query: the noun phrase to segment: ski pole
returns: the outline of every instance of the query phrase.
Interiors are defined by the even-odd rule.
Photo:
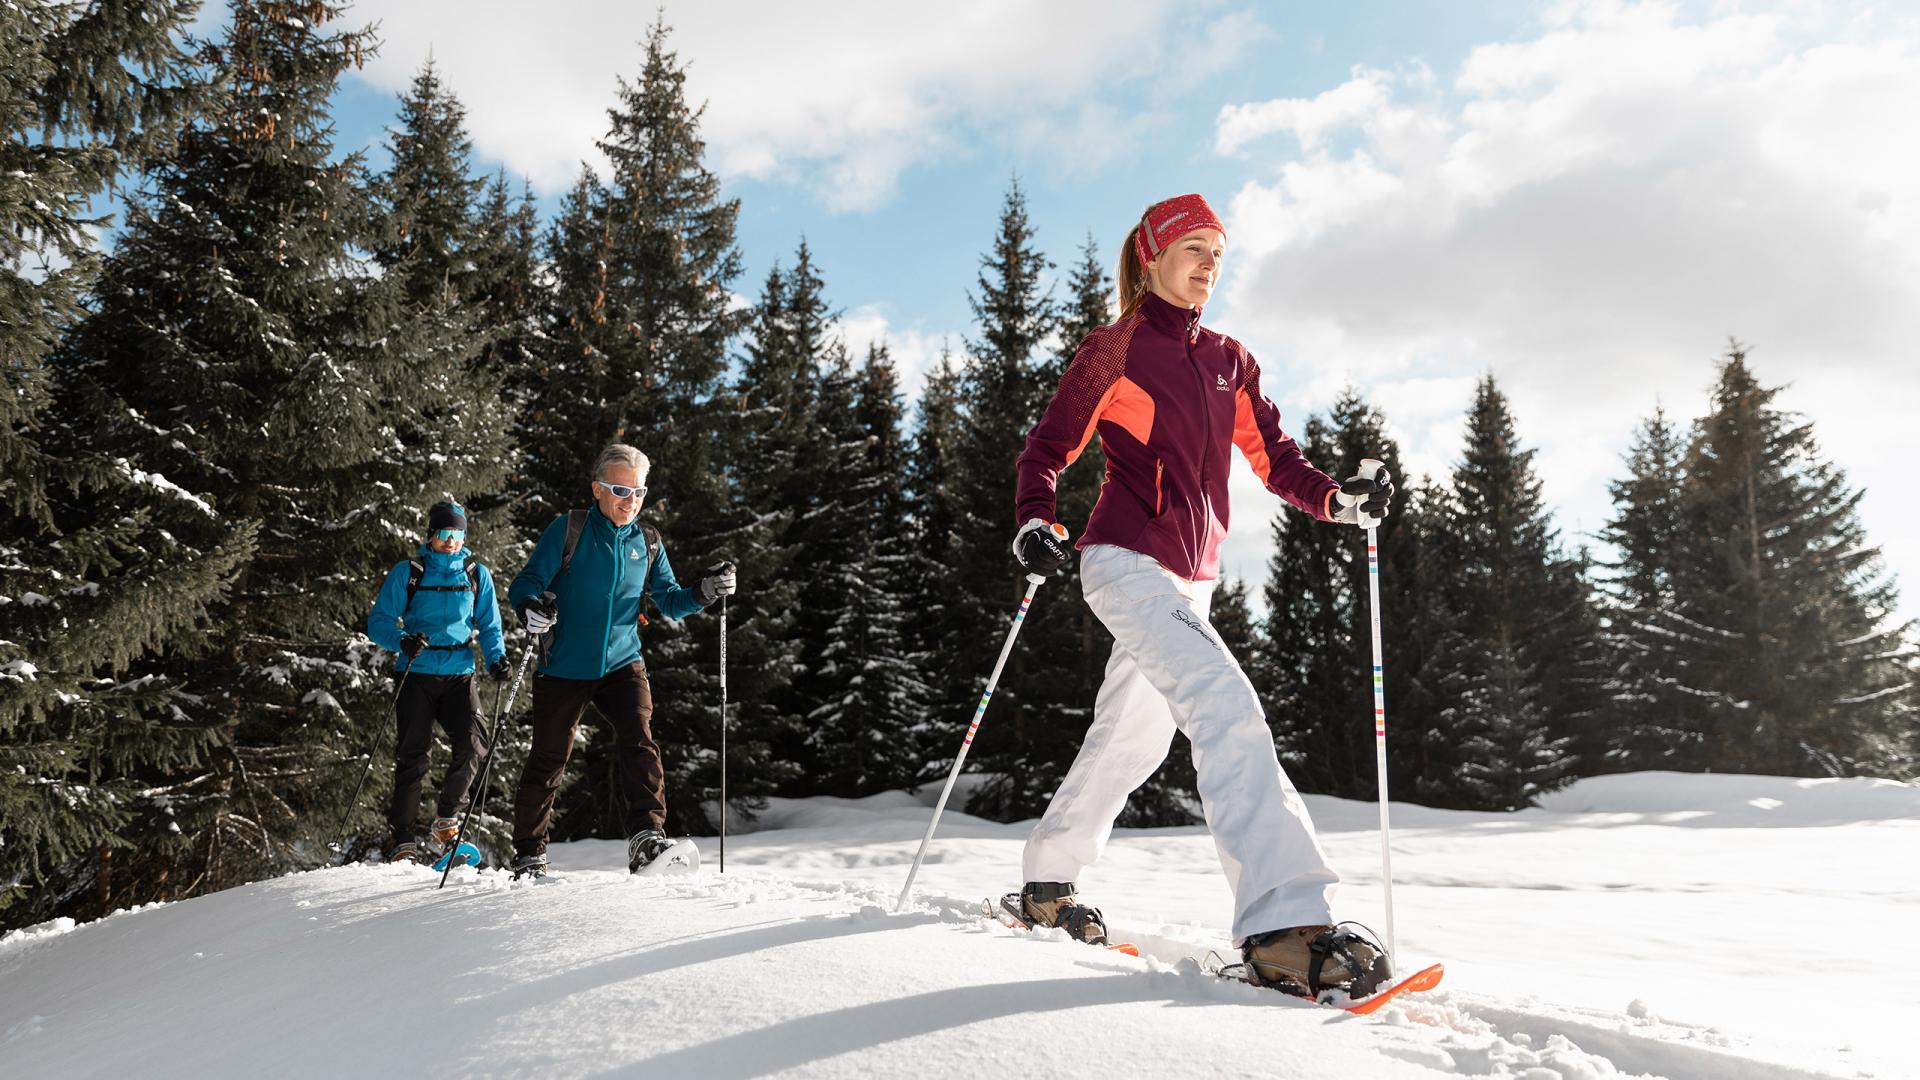
[[[1372,676],[1381,851],[1385,911],[1386,945],[1389,963],[1393,961],[1395,949],[1390,838],[1384,673],[1379,585],[1378,518],[1365,518],[1371,616]],[[1384,463],[1376,459],[1362,459],[1358,473],[1372,480],[1384,467]]]
[[[722,595],[721,602],[719,643],[720,647],[720,762],[721,774],[719,872],[724,875],[728,811],[727,786],[727,597]]]
[[[373,767],[373,755],[379,732],[377,727],[366,753],[367,765],[336,827],[336,833],[342,833],[356,808],[361,793]],[[409,656],[406,660],[401,676],[396,685],[396,691],[389,709],[397,709],[397,704],[406,683],[414,657]],[[335,849],[336,854],[344,854],[347,837],[343,834],[341,840]]]
[[[474,811],[487,798],[490,772],[499,733],[515,701],[523,678],[538,647],[538,641],[530,642],[508,691],[505,707],[497,711],[492,727],[487,736],[481,773],[477,781],[478,796],[470,798],[447,858],[447,863],[437,888],[443,888],[449,876],[459,849]]]
[[[940,795],[902,891],[896,903],[896,911],[901,910],[908,899],[914,880],[961,769],[970,746],[976,735],[1000,675],[1038,588],[1046,579],[1041,575],[1029,573],[1026,577],[1028,586],[976,709],[950,774]]]

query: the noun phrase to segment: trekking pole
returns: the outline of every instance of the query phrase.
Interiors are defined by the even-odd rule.
[[[1378,518],[1365,518],[1371,622],[1372,675],[1382,869],[1385,911],[1386,945],[1389,962],[1393,960],[1395,948],[1390,840],[1384,675],[1379,585]],[[1384,468],[1384,463],[1376,459],[1362,459],[1358,473],[1371,480]]]
[[[336,833],[341,833],[345,828],[353,812],[357,807],[358,799],[372,770],[373,764],[373,753],[379,732],[377,728],[366,752],[367,765],[336,827]],[[408,657],[404,666],[402,674],[396,685],[396,690],[390,709],[397,709],[397,704],[410,672],[414,657]],[[335,849],[336,854],[344,854],[347,839],[344,835]]]
[[[486,738],[485,757],[477,784],[479,793],[477,797],[470,797],[454,841],[450,848],[440,882],[435,888],[444,888],[475,808],[483,803],[487,796],[490,772],[499,733],[517,697],[518,689],[538,647],[538,640],[530,642],[508,691],[504,708],[497,710],[493,725]]]
[[[728,811],[727,784],[727,597],[723,594],[721,601],[719,646],[720,644],[720,761],[721,775],[719,873],[724,874]]]
[[[1038,588],[1046,580],[1042,575],[1030,573],[1026,575],[1028,586],[969,726],[953,767],[935,807],[925,835],[922,840],[903,889],[896,903],[896,911],[902,909],[909,896],[918,869],[926,852],[938,822],[961,770],[964,760],[977,732],[1002,670]]]

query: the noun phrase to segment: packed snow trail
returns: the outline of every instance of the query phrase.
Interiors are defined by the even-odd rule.
[[[1143,947],[1138,960],[978,918],[979,899],[1017,870],[1021,827],[956,816],[935,845],[913,904],[896,915],[890,908],[925,821],[926,804],[904,795],[775,803],[759,831],[730,840],[729,874],[641,880],[624,874],[625,843],[604,840],[555,847],[556,881],[509,886],[504,873],[457,868],[445,892],[426,867],[357,866],[303,873],[72,928],[54,923],[0,939],[0,1076],[634,1075],[679,1077],[1086,1074],[1117,1077],[1280,1075],[1303,1077],[1522,1076],[1537,1080],[1642,1075],[1729,1080],[1910,1076],[1916,893],[1899,889],[1912,868],[1888,857],[1920,840],[1920,793],[1900,785],[1811,790],[1785,779],[1715,800],[1713,778],[1692,778],[1690,802],[1653,777],[1641,792],[1596,786],[1573,808],[1502,815],[1395,809],[1404,969],[1444,959],[1448,983],[1362,1019],[1203,974],[1196,959],[1227,946],[1218,927],[1229,906],[1202,829],[1121,831],[1095,885],[1117,932]],[[1314,800],[1338,866],[1363,866],[1368,805]],[[1824,991],[1811,965],[1845,962],[1847,982]],[[1346,907],[1364,918],[1370,887],[1356,871]],[[1607,931],[1623,918],[1644,920],[1637,937]],[[1840,915],[1816,926],[1792,921],[1818,908]]]

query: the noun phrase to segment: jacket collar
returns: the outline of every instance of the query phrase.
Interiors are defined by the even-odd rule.
[[[419,549],[423,568],[439,571],[444,571],[456,574],[464,572],[465,564],[469,554],[464,545],[460,551],[451,553],[442,553],[434,551],[429,544],[423,542]]]
[[[639,519],[637,515],[632,522],[624,526],[615,526],[600,509],[596,501],[590,508],[589,519],[596,527],[607,529],[615,539],[623,539],[628,536],[638,528]]]
[[[1166,301],[1157,294],[1149,291],[1138,309],[1151,325],[1173,336],[1189,341],[1197,340],[1202,308],[1182,308]]]

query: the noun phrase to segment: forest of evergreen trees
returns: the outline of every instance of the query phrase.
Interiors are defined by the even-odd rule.
[[[360,632],[382,575],[417,545],[429,503],[455,497],[472,510],[472,548],[510,577],[554,514],[584,503],[587,463],[607,441],[636,443],[654,460],[645,512],[687,566],[724,553],[741,567],[729,634],[728,786],[738,815],[774,796],[862,796],[943,776],[1023,587],[1009,554],[1015,454],[1084,333],[1111,318],[1112,281],[1091,238],[1057,278],[1016,182],[982,236],[970,334],[939,361],[910,409],[885,345],[850,353],[825,282],[803,239],[760,282],[744,282],[733,201],[710,169],[669,28],[655,24],[637,70],[611,87],[610,126],[551,220],[542,220],[523,181],[476,173],[462,106],[427,64],[398,103],[383,171],[334,141],[329,99],[376,42],[327,0],[237,0],[217,38],[186,41],[192,0],[98,0],[0,7],[0,246],[0,928],[181,897],[357,855],[382,839],[376,798],[346,804],[371,755],[377,787],[390,779],[392,662]],[[1578,776],[1635,769],[1911,776],[1918,753],[1911,638],[1845,477],[1730,342],[1708,414],[1682,422],[1657,411],[1636,429],[1594,550],[1555,528],[1518,418],[1492,374],[1480,381],[1449,476],[1408,477],[1384,415],[1353,388],[1326,415],[1293,420],[1309,458],[1335,474],[1375,455],[1401,477],[1402,503],[1380,529],[1395,797],[1446,807],[1517,808]],[[1360,534],[1278,511],[1267,506],[1275,545],[1258,618],[1245,581],[1225,584],[1213,618],[1265,698],[1279,754],[1303,791],[1373,797],[1365,555]],[[1042,592],[969,760],[987,778],[965,809],[1007,821],[1038,813],[1078,748],[1111,644],[1069,577]],[[677,832],[715,829],[720,776],[717,624],[655,620],[645,636]],[[555,840],[617,834],[621,794],[612,762],[589,726],[556,815]],[[1195,822],[1191,767],[1181,742],[1122,824]],[[1061,518],[1077,535],[1097,496],[1103,467],[1096,447],[1062,477]],[[497,853],[524,728],[507,719],[483,839]],[[90,207],[105,192],[120,200],[110,244]]]

